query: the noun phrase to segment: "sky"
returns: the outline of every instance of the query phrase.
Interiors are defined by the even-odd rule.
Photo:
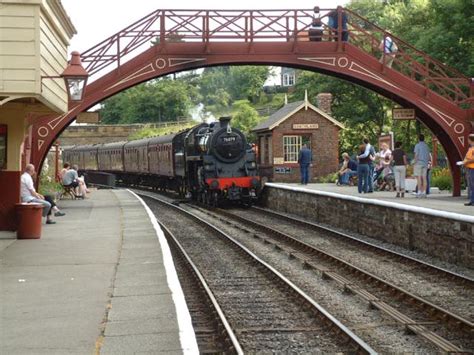
[[[70,52],[75,50],[82,52],[148,14],[157,9],[237,9],[312,9],[316,4],[321,8],[332,8],[346,4],[349,0],[321,0],[317,1],[299,0],[252,0],[227,1],[207,0],[196,1],[184,0],[162,1],[144,0],[62,0],[63,5],[77,30],[77,34],[73,37],[70,47]]]

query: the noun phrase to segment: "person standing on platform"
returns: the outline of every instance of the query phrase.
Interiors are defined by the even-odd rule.
[[[358,164],[357,168],[358,178],[358,193],[367,193],[369,190],[369,180],[372,180],[369,176],[369,170],[370,172],[369,163],[371,160],[370,155],[364,153],[367,152],[367,145],[361,144],[359,147]]]
[[[21,177],[21,186],[20,190],[21,200],[24,203],[37,203],[43,205],[43,217],[46,217],[46,224],[55,224],[51,217],[51,211],[52,206],[50,202],[46,201],[44,196],[36,192],[33,181],[32,177],[36,174],[34,164],[28,164],[24,172]]]
[[[430,163],[431,157],[430,151],[428,146],[424,140],[425,138],[423,134],[420,134],[419,138],[419,142],[415,145],[414,154],[415,152],[414,163],[414,175],[417,179],[418,192],[416,196],[418,198],[426,198],[427,178],[428,167]]]
[[[406,168],[408,163],[406,154],[402,148],[402,142],[396,142],[394,152],[393,150],[391,160],[394,164],[394,170],[396,189],[397,192],[396,197],[399,198],[399,197],[404,198],[405,196],[405,190]]]
[[[303,144],[301,149],[299,153],[298,162],[300,166],[301,180],[301,184],[305,185],[308,184],[309,180],[309,169],[312,165],[312,153],[310,149],[308,148],[306,144]]]
[[[467,170],[468,180],[469,202],[464,205],[467,206],[474,206],[474,134],[470,134],[468,139],[470,147],[462,163]]]
[[[358,156],[358,160],[360,161],[362,159],[367,162],[369,170],[368,177],[368,189],[365,193],[373,193],[373,188],[374,166],[374,161],[376,154],[374,147],[370,144],[368,138],[364,138],[363,142],[364,144],[363,145],[365,148],[364,152]],[[364,159],[367,158],[369,159]]]

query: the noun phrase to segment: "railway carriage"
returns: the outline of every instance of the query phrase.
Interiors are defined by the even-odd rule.
[[[123,141],[121,142],[107,143],[102,145],[98,147],[98,170],[101,171],[115,173],[122,173],[124,169],[123,164],[123,147],[127,142]]]

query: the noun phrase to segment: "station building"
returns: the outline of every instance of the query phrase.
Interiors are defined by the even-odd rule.
[[[313,154],[313,166],[310,172],[310,179],[326,175],[337,171],[339,164],[339,133],[344,126],[330,115],[331,111],[332,93],[319,93],[317,97],[317,107],[313,105],[307,100],[288,103],[252,130],[257,136],[260,175],[270,181],[279,182],[300,182],[300,175],[298,161],[299,152],[303,144],[307,144]]]
[[[16,229],[14,205],[20,201],[20,178],[22,171],[29,160],[29,152],[31,145],[31,125],[43,116],[54,114],[62,114],[68,110],[68,96],[64,80],[61,76],[67,65],[69,42],[76,31],[60,0],[0,0],[0,195],[0,230],[12,230]]]

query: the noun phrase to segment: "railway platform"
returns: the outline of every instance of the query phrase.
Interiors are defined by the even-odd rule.
[[[450,192],[445,192],[434,189],[432,193],[427,198],[421,199],[410,193],[406,193],[406,198],[395,198],[396,193],[387,191],[376,191],[370,194],[359,194],[356,186],[337,186],[336,184],[322,183],[317,184],[310,184],[303,186],[299,184],[284,184],[287,185],[307,189],[321,194],[328,193],[332,193],[343,196],[354,196],[369,200],[383,201],[397,205],[404,205],[423,208],[429,210],[443,211],[463,215],[474,216],[474,208],[470,206],[463,206],[467,201],[466,195],[454,198]]]
[[[61,200],[60,207],[67,215],[56,219],[56,225],[43,225],[43,237],[38,240],[16,240],[14,233],[0,232],[0,353],[11,354],[78,354],[173,353],[197,352],[197,346],[189,314],[166,241],[155,219],[136,195],[126,190],[96,190],[85,200]]]
[[[404,199],[398,198],[391,192],[375,192],[371,194],[359,195],[355,187],[340,187],[333,184],[309,184],[304,186],[297,184],[267,183],[264,191],[263,202],[265,206],[273,210],[294,215],[310,221],[369,238],[374,241],[403,248],[402,253],[422,253],[418,257],[428,256],[456,267],[456,265],[472,268],[474,264],[474,258],[471,252],[474,246],[474,208],[463,205],[467,200],[463,197],[457,198],[443,194],[432,194],[428,198],[418,199],[408,193]]]

